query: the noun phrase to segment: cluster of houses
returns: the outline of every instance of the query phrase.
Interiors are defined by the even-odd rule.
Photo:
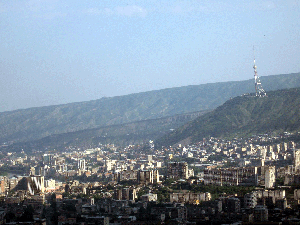
[[[275,222],[281,220],[297,219],[297,208],[300,197],[300,192],[296,185],[300,184],[300,151],[296,142],[264,135],[244,140],[238,139],[229,141],[211,138],[192,145],[164,147],[157,149],[151,141],[147,147],[131,145],[123,148],[112,145],[100,145],[96,148],[84,150],[72,147],[62,152],[56,151],[26,153],[22,151],[17,153],[13,152],[1,153],[0,168],[10,168],[11,173],[0,177],[0,192],[1,196],[0,209],[0,223],[17,224],[33,221],[38,224],[200,224],[209,222],[215,224],[222,222],[259,223]],[[205,186],[230,187],[236,186],[244,188],[248,192],[226,193],[214,193],[210,190],[202,192],[197,189]]]

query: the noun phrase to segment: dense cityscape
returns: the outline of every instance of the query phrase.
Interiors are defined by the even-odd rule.
[[[22,0],[18,1],[0,0],[0,91],[0,224],[67,225],[266,225],[300,225],[300,62],[300,0],[277,1],[273,0],[255,1],[224,0],[126,1]]]
[[[281,224],[299,224],[298,203],[300,199],[300,173],[300,152],[297,140],[298,134],[285,133],[279,136],[261,135],[246,139],[221,140],[212,137],[192,145],[157,148],[152,141],[143,145],[133,145],[123,148],[112,144],[102,145],[92,149],[82,149],[71,146],[63,152],[55,151],[26,153],[22,152],[1,152],[1,224],[145,224]]]

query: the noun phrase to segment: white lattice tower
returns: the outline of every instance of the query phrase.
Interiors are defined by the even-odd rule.
[[[257,97],[262,97],[266,96],[266,93],[263,88],[261,84],[261,82],[258,76],[257,71],[257,67],[255,63],[255,55],[254,58],[254,63],[253,67],[254,69],[254,73],[255,89],[255,93]],[[253,50],[254,52],[254,48],[253,46]]]

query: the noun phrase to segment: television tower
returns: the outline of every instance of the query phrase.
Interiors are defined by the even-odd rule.
[[[261,84],[261,82],[258,76],[257,71],[257,66],[255,64],[255,54],[254,57],[254,63],[253,67],[254,69],[254,73],[255,89],[255,95],[258,97],[265,97],[266,95],[266,93],[263,88]],[[254,51],[254,45],[253,47],[253,53]]]

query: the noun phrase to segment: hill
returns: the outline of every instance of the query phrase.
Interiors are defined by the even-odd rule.
[[[300,88],[296,88],[294,89],[288,89],[269,92],[267,97],[259,98],[248,95],[239,96],[229,100],[211,112],[199,117],[183,126],[171,133],[158,140],[157,144],[167,146],[182,142],[196,142],[210,136],[221,138],[243,137],[262,133],[270,133],[291,132],[300,131]]]
[[[118,146],[126,146],[136,144],[143,144],[161,137],[162,136],[196,118],[201,115],[207,113],[207,111],[203,111],[201,112],[197,112],[172,116],[156,119],[146,120],[123,124],[106,126],[92,129],[87,129],[79,131],[60,134],[56,134],[50,135],[41,139],[25,142],[21,142],[9,145],[0,146],[1,151],[11,151],[18,152],[22,150],[29,152],[33,150],[38,151],[43,151],[49,149],[64,150],[68,148],[72,148],[76,149],[81,148],[85,149],[98,147],[99,143],[104,144],[115,144]]]
[[[52,106],[24,109],[0,113],[0,143],[13,143],[25,141],[36,140],[51,135],[78,131],[112,125],[122,124],[177,115],[187,113],[213,109],[222,104],[230,98],[249,92],[253,92],[253,79],[245,81],[227,82],[188,86],[160,90],[101,99],[85,102],[72,103],[63,105]],[[261,77],[262,84],[266,91],[300,86],[300,72],[293,74]]]

